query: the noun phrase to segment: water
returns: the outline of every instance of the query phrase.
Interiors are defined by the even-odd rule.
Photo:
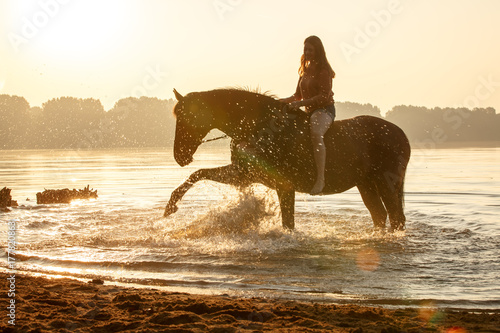
[[[242,195],[231,187],[210,182],[202,182],[194,186],[180,203],[178,212],[167,218],[162,217],[164,207],[173,189],[192,172],[200,168],[224,165],[229,161],[228,149],[201,147],[192,165],[182,169],[176,165],[169,150],[37,151],[2,151],[0,155],[0,187],[8,186],[21,206],[8,213],[0,213],[2,254],[1,270],[6,270],[7,221],[18,220],[17,240],[18,248],[16,269],[21,272],[82,278],[100,278],[117,283],[149,286],[197,293],[271,297],[388,306],[415,306],[423,304],[462,309],[500,309],[500,223],[499,219],[500,177],[500,148],[468,149],[414,150],[407,177],[406,192],[407,231],[394,234],[382,234],[373,231],[371,219],[356,189],[338,195],[315,197],[299,194],[296,203],[296,231],[292,233],[282,230],[275,193],[257,185]],[[70,204],[36,205],[36,193],[46,188],[82,188],[88,184],[98,191],[99,199],[91,201],[80,201]]]

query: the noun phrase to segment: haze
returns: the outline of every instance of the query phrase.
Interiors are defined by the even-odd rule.
[[[0,94],[24,96],[31,106],[40,106],[49,99],[64,96],[99,99],[108,111],[121,98],[128,96],[149,96],[163,99],[172,98],[174,86],[182,93],[232,86],[258,87],[282,97],[292,95],[298,78],[297,71],[305,37],[315,34],[323,40],[329,60],[337,73],[334,86],[336,100],[372,104],[380,107],[383,114],[396,105],[415,105],[429,107],[492,107],[500,111],[500,48],[498,43],[500,27],[500,2],[495,0],[428,0],[312,1],[304,2],[251,0],[201,0],[197,1],[121,0],[47,0],[29,1],[1,0],[0,5],[1,24],[0,37]]]

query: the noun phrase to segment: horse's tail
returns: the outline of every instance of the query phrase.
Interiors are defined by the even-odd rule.
[[[408,165],[411,154],[411,148],[407,138],[403,132],[404,138],[404,143],[402,149],[401,154],[398,159],[399,165],[398,170],[400,174],[400,180],[398,186],[397,193],[397,197],[398,203],[400,207],[399,216],[395,222],[391,221],[391,226],[393,229],[404,230],[406,222],[406,218],[404,213],[405,203],[405,181],[407,170]]]
[[[406,169],[402,172],[401,179],[401,183],[399,187],[397,195],[398,195],[398,199],[401,203],[401,205],[404,209],[405,207],[405,189],[404,191],[405,185]]]
[[[394,171],[389,171],[385,172],[384,177],[385,175],[385,180],[382,184],[382,188],[388,193],[392,193],[391,197],[396,200],[400,203],[403,208],[404,206],[404,191],[405,175],[406,171],[407,170],[403,169],[396,172]]]
[[[411,156],[411,147],[408,139],[404,133],[403,131],[403,133],[405,140],[404,156],[403,160],[400,160],[401,166],[403,169],[401,173],[401,186],[400,190],[398,194],[400,196],[401,204],[404,209],[405,205],[405,194],[404,196],[405,181],[408,164]]]

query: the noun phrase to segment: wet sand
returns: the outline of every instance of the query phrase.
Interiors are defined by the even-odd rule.
[[[15,278],[15,297],[9,297],[9,274],[0,274],[2,280],[0,332],[264,332],[378,332],[441,332],[452,333],[475,332],[500,332],[500,314],[462,311],[439,310],[431,308],[411,309],[406,308],[396,309],[330,304],[259,298],[239,298],[222,295],[212,296],[170,292],[144,288],[126,288],[96,281],[83,282],[70,279],[48,279],[17,274]],[[8,304],[15,298],[15,327],[10,322]]]

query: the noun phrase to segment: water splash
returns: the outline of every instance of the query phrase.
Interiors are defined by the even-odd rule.
[[[172,239],[200,239],[228,235],[246,235],[259,229],[264,222],[277,214],[277,208],[276,204],[269,194],[269,192],[259,193],[255,187],[249,187],[231,198],[226,198],[225,203],[211,207],[208,212],[200,214],[194,217],[191,223],[180,229],[170,231],[166,235]]]

